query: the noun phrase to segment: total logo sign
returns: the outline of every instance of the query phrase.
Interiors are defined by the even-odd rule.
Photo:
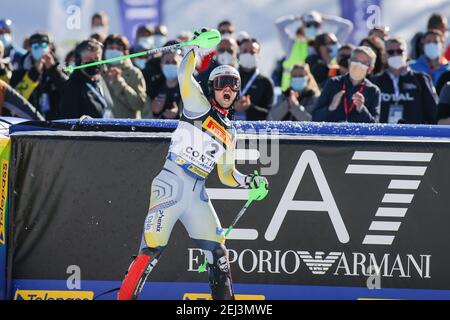
[[[246,249],[239,252],[229,248],[230,263],[237,265],[241,271],[247,273],[294,274],[298,272],[303,264],[315,277],[330,274],[337,276],[369,276],[376,274],[385,277],[409,278],[414,277],[431,278],[431,254],[380,254],[380,248],[391,246],[395,242],[397,232],[406,219],[408,210],[434,153],[362,151],[355,151],[352,158],[345,171],[345,175],[361,175],[369,184],[371,176],[392,176],[385,193],[372,219],[361,244],[370,248],[377,247],[376,254],[371,252],[311,251],[307,249],[277,250],[256,250]],[[265,240],[269,242],[275,241],[287,214],[297,214],[314,212],[327,215],[336,235],[337,241],[342,244],[350,243],[350,235],[316,153],[312,150],[305,150],[301,155],[293,171],[264,235]],[[304,201],[294,200],[295,195],[300,186],[303,176],[309,166],[322,199],[321,201]],[[228,189],[207,189],[211,199],[230,200],[246,200],[246,191],[237,190],[232,192]],[[257,229],[234,229],[227,239],[253,241],[261,238]],[[201,249],[189,248],[189,271],[196,272],[198,265],[203,262]]]

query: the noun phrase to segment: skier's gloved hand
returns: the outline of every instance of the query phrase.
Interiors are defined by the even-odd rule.
[[[211,29],[206,28],[202,28],[202,29],[194,31],[194,35],[193,39],[195,39],[201,34],[209,31]]]
[[[251,189],[255,189],[259,188],[260,184],[263,182],[264,182],[267,190],[269,189],[269,184],[268,179],[256,173],[255,173],[247,176],[245,179],[246,186]]]

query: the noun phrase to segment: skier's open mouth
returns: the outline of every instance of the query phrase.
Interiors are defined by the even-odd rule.
[[[225,93],[224,96],[223,95],[225,101],[228,102],[231,100],[231,95],[227,93]]]

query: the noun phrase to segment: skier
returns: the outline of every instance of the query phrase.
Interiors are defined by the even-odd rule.
[[[230,267],[226,248],[224,244],[225,238],[218,218],[205,190],[205,180],[217,164],[219,177],[222,183],[231,187],[256,188],[263,182],[268,186],[267,178],[255,174],[245,175],[236,170],[234,162],[234,151],[236,140],[236,132],[227,116],[238,99],[241,88],[241,81],[239,73],[235,68],[227,65],[220,66],[213,70],[209,78],[209,90],[207,98],[193,76],[196,55],[195,47],[190,49],[183,59],[178,74],[180,87],[184,108],[178,127],[172,135],[172,140],[166,162],[161,172],[152,182],[150,208],[145,223],[143,237],[139,254],[132,263],[123,282],[117,300],[136,300],[149,274],[155,266],[168,242],[172,230],[178,219],[182,222],[191,237],[204,252],[208,262],[209,280],[213,300],[234,300]],[[203,29],[195,33],[196,37],[209,30]]]

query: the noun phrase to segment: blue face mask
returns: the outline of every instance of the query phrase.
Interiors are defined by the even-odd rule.
[[[123,52],[119,50],[109,49],[105,51],[105,59],[110,59],[118,57],[123,55]],[[119,62],[121,61],[116,61],[118,62],[112,62],[110,63],[116,65],[121,63]]]
[[[318,28],[314,27],[308,27],[306,28],[305,29],[305,34],[306,38],[311,39],[309,40],[315,39],[318,34],[319,31]]]
[[[167,80],[174,80],[177,78],[178,72],[178,66],[174,64],[164,64],[162,70],[164,75]]]
[[[159,48],[163,46],[167,41],[166,37],[162,35],[155,35],[154,38],[154,44],[155,48]]]
[[[336,58],[338,54],[339,48],[340,50],[340,45],[337,43],[334,44],[329,47],[329,54],[332,59]]]
[[[48,44],[45,43],[39,44],[36,43],[31,46],[31,52],[32,56],[35,61],[39,61],[43,56],[45,54],[49,52],[50,50]]]
[[[7,48],[9,48],[11,46],[12,42],[12,38],[10,34],[5,33],[5,34],[0,35],[0,42],[2,42],[4,47]]]
[[[302,92],[306,87],[308,83],[307,78],[305,77],[293,77],[291,80],[291,88],[298,92]]]

